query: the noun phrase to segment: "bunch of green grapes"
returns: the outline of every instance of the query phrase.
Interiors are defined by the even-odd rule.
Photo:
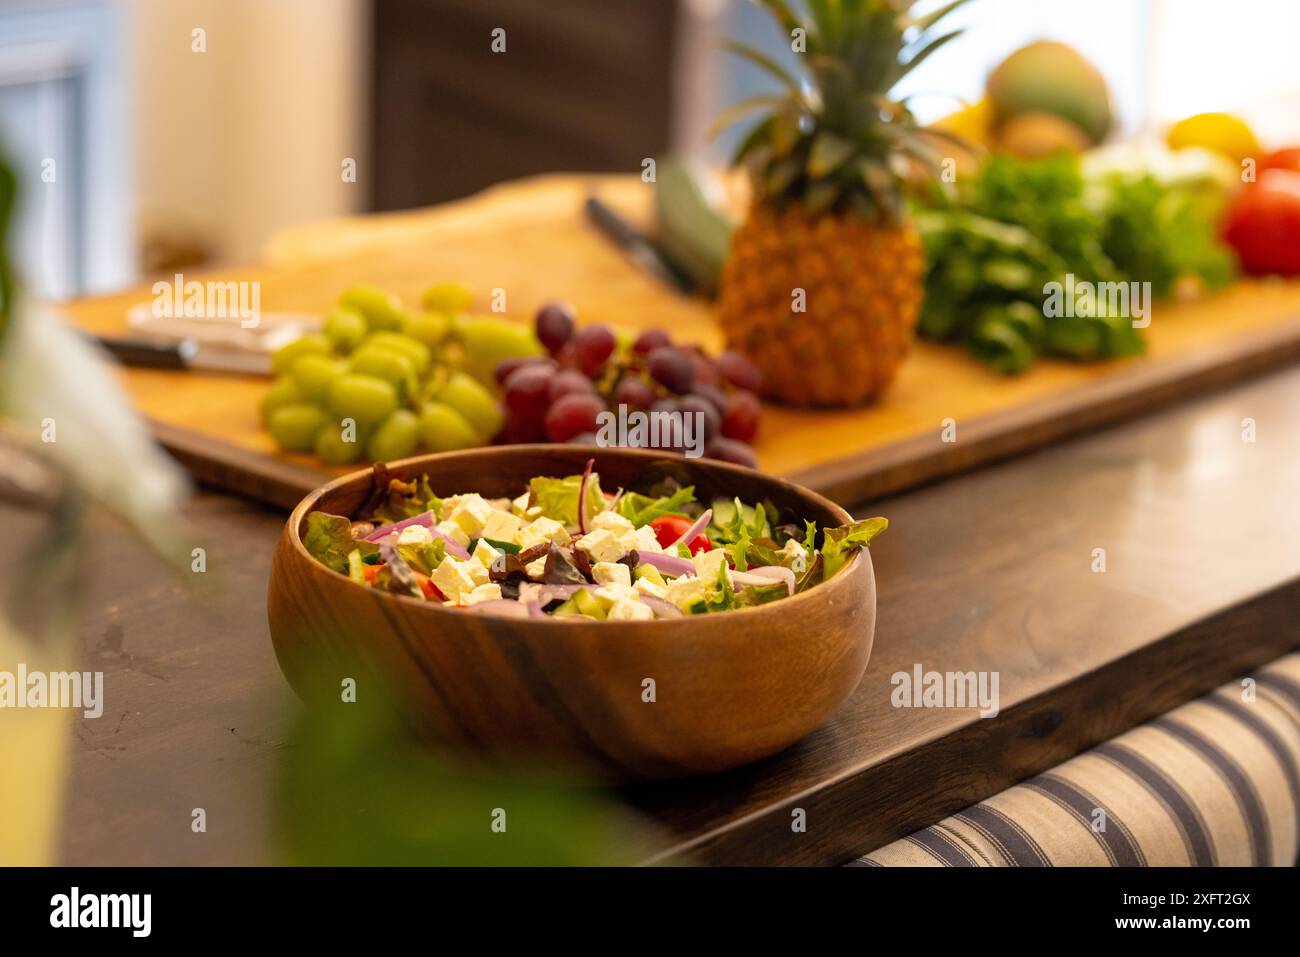
[[[273,369],[278,377],[260,403],[261,419],[281,450],[312,453],[328,464],[343,465],[362,459],[387,461],[411,455],[420,449],[439,452],[486,444],[500,431],[504,415],[493,389],[495,369],[502,361],[540,354],[541,349],[531,330],[503,319],[467,316],[473,295],[457,284],[438,284],[424,293],[419,310],[408,310],[397,297],[370,285],[349,288],[326,318],[321,332],[308,334],[281,347],[272,358]]]

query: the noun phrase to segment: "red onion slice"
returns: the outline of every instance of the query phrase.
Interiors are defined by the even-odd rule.
[[[587,534],[586,513],[586,493],[594,465],[594,458],[589,458],[586,463],[578,492],[578,503],[577,514],[579,531],[583,535]]]
[[[432,511],[427,511],[420,514],[381,528],[377,528],[366,537],[365,541],[377,542],[385,538],[389,535],[414,525],[420,525],[431,528],[435,522]]]
[[[523,583],[520,587],[520,600],[526,603],[535,602],[542,606],[556,599],[566,600],[579,590],[591,590],[599,586],[588,584],[561,584]]]
[[[676,605],[665,599],[652,595],[641,595],[641,601],[651,608],[657,618],[669,618],[682,617],[683,613]]]
[[[648,564],[663,572],[675,577],[683,575],[696,575],[696,570],[693,562],[680,556],[663,553],[637,550],[637,556],[640,564]]]
[[[712,513],[712,509],[706,509],[696,521],[690,526],[686,532],[668,546],[668,550],[675,549],[677,545],[692,542],[711,521]]]
[[[742,572],[732,570],[730,574],[733,585],[753,585],[760,586],[769,584],[775,581],[780,581],[786,584],[789,594],[793,595],[796,587],[796,581],[792,570],[783,566],[763,566]]]
[[[435,528],[435,520],[432,512],[428,511],[418,515],[376,530],[366,537],[367,542],[379,542],[388,538],[388,536],[415,525],[423,526],[429,529],[433,537],[441,539],[445,544],[447,553],[461,559],[467,559],[471,556],[464,548]]]
[[[531,617],[528,607],[513,599],[502,598],[489,600],[470,605],[461,610],[471,613],[488,614],[495,614],[513,618],[527,618]]]

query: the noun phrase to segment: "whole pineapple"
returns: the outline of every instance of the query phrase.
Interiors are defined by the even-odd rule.
[[[720,117],[720,126],[760,109],[765,114],[744,136],[733,163],[749,168],[754,202],[747,220],[735,232],[719,286],[719,317],[730,346],[750,358],[763,373],[768,396],[801,405],[848,406],[873,400],[890,384],[909,346],[922,300],[923,252],[902,200],[904,178],[919,168],[937,176],[941,157],[929,137],[943,134],[918,127],[906,104],[887,95],[905,74],[961,31],[935,36],[930,28],[965,0],[955,0],[924,16],[911,18],[912,0],[807,0],[807,15],[800,18],[786,0],[755,0],[775,18],[801,60],[798,77],[761,52],[736,42],[727,46],[780,79],[783,91],[739,102]]]

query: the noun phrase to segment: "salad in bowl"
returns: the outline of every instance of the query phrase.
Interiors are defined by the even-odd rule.
[[[427,476],[407,481],[377,466],[373,493],[354,518],[319,510],[309,513],[302,543],[314,559],[360,585],[479,614],[529,618],[642,621],[717,613],[775,602],[814,587],[831,578],[888,526],[885,518],[875,517],[830,528],[784,513],[769,501],[746,502],[737,497],[701,501],[693,487],[666,478],[643,490],[603,489],[592,459],[581,474],[533,477],[515,498],[497,498],[470,491],[443,497],[434,493]]]

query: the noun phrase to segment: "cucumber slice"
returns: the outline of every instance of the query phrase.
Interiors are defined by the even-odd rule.
[[[571,598],[555,608],[555,610],[551,613],[553,617],[581,617],[582,613],[578,609],[573,599]]]
[[[665,586],[666,583],[658,569],[654,566],[647,563],[642,563],[636,567],[633,574],[634,580],[647,580],[656,585]]]
[[[733,522],[736,512],[734,500],[719,498],[712,503],[712,524],[719,528],[726,528]]]
[[[655,194],[661,241],[670,254],[687,269],[701,288],[711,293],[715,289],[729,250],[733,223],[707,199],[699,177],[689,164],[680,158],[668,157],[658,161]]]
[[[573,596],[571,600],[580,613],[595,618],[603,620],[607,617],[607,609],[603,602],[588,590],[580,589]]]

